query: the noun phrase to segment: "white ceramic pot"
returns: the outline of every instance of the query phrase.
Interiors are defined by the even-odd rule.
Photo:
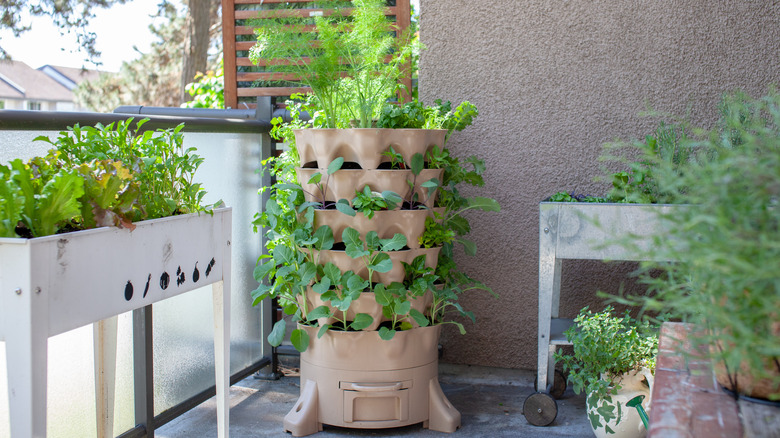
[[[648,413],[650,409],[651,394],[654,377],[649,369],[643,368],[637,371],[632,371],[621,376],[617,381],[621,386],[617,394],[611,396],[611,400],[601,399],[593,400],[589,394],[586,401],[587,413],[595,436],[599,438],[646,438],[647,432],[636,408],[627,406],[626,403],[638,395],[645,395],[642,406]],[[614,406],[613,412],[617,417],[605,423],[604,418],[596,413],[599,408],[605,408],[608,404]]]

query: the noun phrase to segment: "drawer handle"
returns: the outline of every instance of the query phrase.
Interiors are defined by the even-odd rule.
[[[375,392],[396,391],[402,389],[402,382],[398,382],[391,384],[359,384],[351,383],[351,389],[355,391],[366,392]]]

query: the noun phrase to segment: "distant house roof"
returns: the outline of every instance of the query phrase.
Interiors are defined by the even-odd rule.
[[[61,84],[70,90],[72,90],[84,80],[94,80],[98,78],[101,73],[101,71],[67,67],[45,65],[37,69],[48,75]]]
[[[0,98],[22,99],[46,101],[73,101],[72,91],[42,71],[31,68],[23,62],[0,60]]]

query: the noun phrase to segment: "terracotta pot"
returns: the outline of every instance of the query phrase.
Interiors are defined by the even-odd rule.
[[[421,248],[387,252],[392,262],[392,269],[386,273],[374,272],[370,281],[377,283],[389,284],[393,282],[403,282],[405,273],[401,262],[411,264],[415,257],[422,255],[426,255],[426,267],[436,268],[441,247],[435,248]],[[353,259],[347,255],[345,251],[331,250],[318,251],[314,250],[314,258],[319,264],[323,265],[329,262],[333,263],[343,272],[351,270],[362,278],[368,281],[368,270],[362,259]]]
[[[343,157],[346,162],[356,162],[364,169],[375,169],[383,162],[390,162],[390,158],[381,154],[391,147],[398,153],[402,155],[406,163],[410,163],[413,155],[417,153],[423,154],[434,146],[443,147],[446,130],[401,129],[356,128],[354,129],[302,129],[294,131],[296,144],[300,159],[300,166],[304,167],[311,163],[316,163],[314,167],[325,168],[336,158]]]
[[[759,378],[751,373],[749,365],[745,362],[742,362],[738,370],[731,369],[727,369],[722,361],[715,362],[714,367],[715,375],[717,380],[720,385],[729,390],[750,397],[769,400],[771,395],[775,395],[780,394],[780,386],[776,383],[780,377],[780,371],[774,361],[769,359],[764,359],[764,369],[770,377]],[[780,322],[775,322],[772,327],[773,335],[780,338]],[[719,352],[722,348],[726,348],[722,342],[715,342],[717,343],[709,348],[716,350],[713,353]]]
[[[370,315],[373,319],[373,323],[363,331],[376,331],[381,323],[390,320],[383,315],[383,306],[377,303],[373,292],[363,292],[358,300],[352,302],[347,312],[336,311],[339,320],[353,321],[357,314],[362,313]],[[411,308],[424,313],[429,309],[433,301],[433,293],[429,290],[422,296],[411,299]],[[309,286],[305,294],[307,302],[307,308],[310,310],[324,305],[333,310],[332,306],[321,299],[321,295],[316,293]],[[318,322],[320,326],[327,324],[334,324],[337,320],[336,316],[331,318],[319,318]],[[420,327],[412,317],[407,317],[400,320],[411,323],[413,327]]]
[[[625,405],[628,401],[639,395],[645,395],[642,405],[646,412],[650,411],[652,387],[654,378],[649,369],[643,368],[637,371],[632,371],[619,377],[618,382],[621,386],[617,394],[611,396],[611,406],[621,405],[612,412],[622,414],[617,418],[607,423],[614,432],[614,434],[607,433],[603,417],[597,416],[595,411],[604,404],[604,400],[599,399],[595,405],[592,404],[590,394],[586,399],[587,412],[594,435],[599,438],[643,438],[647,436],[647,431],[636,409]]]
[[[351,202],[357,191],[362,191],[367,184],[375,192],[392,191],[404,198],[411,198],[410,183],[414,182],[419,201],[429,208],[433,207],[437,193],[429,194],[429,189],[421,187],[421,184],[435,178],[442,182],[444,169],[423,169],[416,179],[410,170],[380,170],[342,169],[328,176],[324,169],[313,169],[296,167],[297,178],[304,190],[306,202],[321,202],[321,193],[317,185],[308,183],[314,173],[318,172],[322,174],[321,184],[325,185],[325,200],[334,202],[342,199],[346,199]]]
[[[460,425],[460,413],[451,405],[442,392],[438,380],[438,343],[441,325],[399,332],[389,341],[382,340],[376,332],[344,332],[328,331],[319,339],[316,327],[304,327],[310,338],[309,348],[301,354],[301,396],[284,420],[284,429],[297,437],[321,431],[323,424],[345,427],[370,429],[406,426],[422,422],[424,427],[443,432],[454,432]]]
[[[363,214],[358,212],[354,218],[335,210],[314,210],[314,229],[324,225],[330,227],[336,242],[342,242],[342,233],[346,228],[351,227],[360,233],[361,239],[365,239],[365,235],[370,231],[376,231],[380,239],[392,238],[397,233],[404,235],[407,240],[407,246],[414,249],[420,247],[419,239],[425,231],[425,220],[431,214],[431,210],[409,210],[377,211],[371,219],[366,218]],[[439,213],[443,214],[445,208],[435,208]]]

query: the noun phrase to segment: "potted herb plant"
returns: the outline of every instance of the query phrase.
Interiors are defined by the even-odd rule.
[[[12,436],[45,436],[46,338],[94,322],[102,344],[116,344],[116,315],[207,285],[215,284],[215,339],[220,437],[227,434],[227,389],[229,382],[229,297],[231,209],[202,205],[204,190],[193,178],[203,160],[183,144],[182,124],[174,129],[139,132],[145,121],[127,120],[106,126],[84,127],[76,125],[53,140],[43,137],[36,138],[53,146],[46,156],[33,158],[27,162],[18,159],[0,167],[0,338],[7,345]],[[96,396],[111,413],[113,386],[109,377],[105,388],[96,388]],[[95,355],[111,370],[110,345]],[[98,430],[111,432],[110,413],[98,412],[110,421],[98,423]]]
[[[566,337],[573,347],[573,355],[556,352],[556,360],[561,362],[576,393],[585,392],[588,417],[595,435],[601,438],[609,436],[626,437],[645,437],[646,430],[637,411],[627,406],[628,401],[642,395],[644,409],[649,410],[651,389],[658,345],[658,330],[648,322],[640,322],[632,318],[627,312],[623,316],[615,315],[613,307],[609,306],[601,312],[592,312],[587,308],[583,309],[575,319],[575,324],[566,331]]]
[[[671,226],[665,236],[659,236],[651,247],[654,258],[673,258],[676,263],[646,263],[641,277],[649,286],[649,295],[628,300],[654,311],[665,311],[702,329],[692,340],[694,349],[709,351],[719,383],[737,395],[773,400],[780,400],[780,314],[780,292],[774,267],[780,262],[780,217],[777,206],[780,189],[780,95],[773,89],[762,98],[753,98],[738,92],[725,95],[720,106],[720,119],[712,129],[698,129],[685,146],[694,156],[683,169],[669,169],[667,165],[659,167],[656,178],[660,187],[675,196],[675,201],[690,204],[689,208],[678,214],[664,216]],[[660,269],[664,275],[653,275],[653,269]]]

